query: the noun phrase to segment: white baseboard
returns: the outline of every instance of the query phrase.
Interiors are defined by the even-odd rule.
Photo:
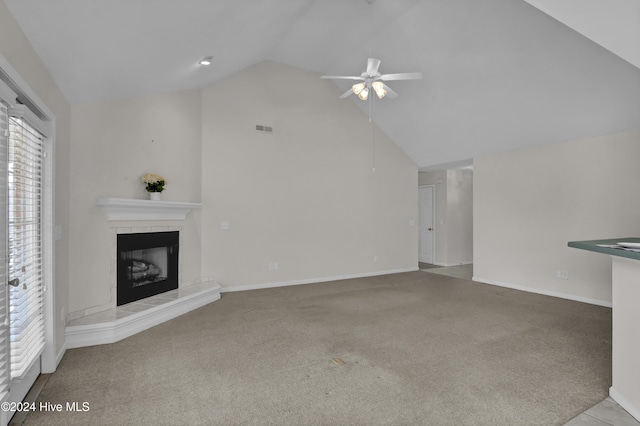
[[[204,290],[193,291],[189,294],[150,308],[111,321],[105,320],[89,324],[73,325],[67,325],[65,332],[65,340],[66,348],[74,348],[104,344],[113,343],[198,308],[220,299],[220,286],[216,282]]]
[[[67,348],[67,344],[68,343],[64,342],[61,348],[56,357],[56,361],[55,366],[57,370],[57,367],[60,363],[63,357],[66,352]]]
[[[221,291],[222,293],[229,292],[253,290],[280,287],[325,282],[341,280],[367,277],[407,272],[418,271],[418,266],[413,268],[406,268],[390,270],[356,274],[307,279],[270,283],[264,283],[236,286],[225,286],[223,283]]]
[[[483,278],[475,276],[473,276],[471,280],[478,282],[518,290],[560,298],[586,303],[611,308],[612,306],[612,302],[588,298],[565,293],[544,290],[531,287],[512,284]]]
[[[47,374],[55,372],[59,364],[67,349],[66,342],[63,342],[62,346],[57,353],[54,353],[54,349],[45,349],[40,358],[40,373]]]
[[[625,398],[615,390],[613,386],[609,390],[609,394],[612,399],[638,421],[640,422],[640,408],[633,405]]]

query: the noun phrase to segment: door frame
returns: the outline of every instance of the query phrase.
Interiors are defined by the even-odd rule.
[[[420,222],[421,217],[420,213],[421,197],[421,193],[420,189],[429,187],[432,188],[432,204],[431,202],[432,210],[432,225],[433,229],[432,248],[432,264],[436,264],[436,254],[435,250],[436,246],[436,228],[435,224],[436,220],[435,216],[436,208],[436,184],[427,184],[425,185],[419,185],[418,188],[418,248],[417,246],[418,254],[418,259],[420,263],[420,229],[422,225]]]
[[[11,65],[4,56],[0,53],[0,69],[12,83],[13,90],[25,100],[25,104],[37,110],[39,122],[39,129],[46,137],[44,165],[43,200],[42,213],[43,248],[44,252],[43,263],[45,278],[44,283],[45,287],[43,304],[44,314],[45,348],[40,357],[40,369],[42,373],[50,373],[54,372],[65,351],[64,343],[60,351],[56,351],[55,338],[56,315],[55,256],[54,228],[55,220],[55,146],[56,122],[54,113]],[[65,310],[61,310],[61,319],[64,323],[63,315]]]

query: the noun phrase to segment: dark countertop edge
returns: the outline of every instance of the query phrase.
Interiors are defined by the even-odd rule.
[[[640,252],[634,252],[621,249],[602,247],[596,246],[599,244],[613,245],[619,242],[635,242],[640,243],[640,238],[636,237],[623,237],[619,238],[607,239],[599,240],[577,241],[568,242],[568,246],[574,248],[600,253],[615,256],[628,258],[636,260],[640,260]]]

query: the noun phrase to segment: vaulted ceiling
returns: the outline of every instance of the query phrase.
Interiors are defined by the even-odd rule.
[[[464,163],[475,157],[501,151],[634,129],[640,125],[640,70],[622,53],[601,42],[595,42],[533,6],[545,7],[543,0],[375,0],[371,6],[364,0],[263,0],[257,1],[201,0],[3,0],[72,105],[177,90],[200,88],[267,59],[323,74],[360,75],[369,55],[382,59],[381,73],[422,71],[425,78],[419,81],[401,81],[390,84],[400,97],[375,101],[373,119],[421,168]],[[196,65],[199,58],[213,56],[213,65],[207,68]],[[349,88],[349,82],[337,81],[336,96]],[[356,102],[367,113],[367,104],[352,97],[343,102]],[[639,0],[614,0],[634,7]],[[560,20],[571,25],[566,7]],[[624,34],[618,39],[628,42]]]

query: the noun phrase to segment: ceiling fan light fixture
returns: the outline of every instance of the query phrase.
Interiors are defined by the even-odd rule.
[[[372,87],[376,93],[379,99],[382,99],[387,93],[383,83],[379,81],[377,81],[372,83]]]
[[[386,74],[380,74],[379,69],[381,61],[375,58],[368,58],[366,70],[360,76],[348,75],[324,75],[320,78],[327,79],[350,80],[356,80],[361,82],[352,85],[350,89],[338,97],[343,100],[353,94],[357,95],[362,100],[367,100],[370,91],[373,90],[379,99],[386,97],[393,99],[397,98],[398,94],[391,88],[385,82],[399,80],[418,80],[424,78],[421,72],[398,73]],[[372,2],[374,0],[367,0]]]
[[[363,83],[357,83],[352,86],[352,90],[354,94],[359,95],[365,88],[365,84]]]

